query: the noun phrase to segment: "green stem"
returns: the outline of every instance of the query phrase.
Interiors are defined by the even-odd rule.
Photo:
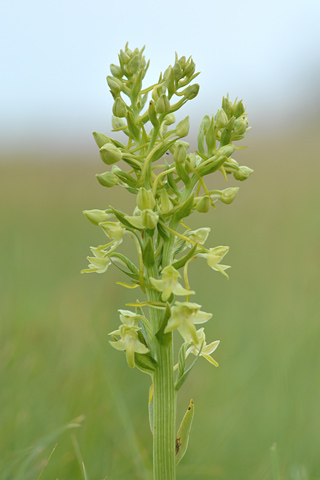
[[[173,371],[173,346],[171,341],[170,346],[164,345],[159,345],[158,352],[158,366],[153,375],[154,395],[153,402],[153,413],[154,417],[153,422],[154,427],[153,438],[153,480],[176,480],[175,450],[175,428],[176,406]]]
[[[153,480],[176,480],[175,445],[176,401],[176,394],[174,386],[174,375],[173,342],[171,336],[171,342],[166,344],[160,343],[155,335],[159,329],[163,312],[150,307],[149,313],[152,331],[156,346],[156,354],[158,365],[153,374],[153,476]],[[147,289],[147,296],[149,301],[157,301],[161,300],[161,296],[160,292]],[[146,269],[149,282],[149,277],[158,278],[159,274],[155,265]]]

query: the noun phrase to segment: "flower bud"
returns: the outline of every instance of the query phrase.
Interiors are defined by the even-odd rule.
[[[204,196],[200,198],[200,199],[197,203],[196,208],[198,212],[202,213],[206,213],[209,211],[210,207],[210,199],[208,196]]]
[[[107,143],[100,148],[100,156],[103,162],[109,165],[110,165],[119,161],[122,157],[122,152],[116,146],[111,143]]]
[[[165,125],[170,125],[174,123],[175,121],[175,117],[174,113],[169,113],[171,114],[166,115],[164,122]]]
[[[173,71],[174,75],[176,81],[179,81],[183,75],[181,65],[176,61],[173,67]]]
[[[111,64],[110,67],[111,74],[115,77],[120,79],[122,76],[122,70],[120,66],[113,64]]]
[[[206,136],[206,142],[208,149],[208,154],[212,154],[214,149],[216,145],[216,139],[215,130],[214,119],[213,116],[207,129]]]
[[[100,148],[107,143],[110,143],[111,139],[103,134],[97,132],[93,132],[94,139],[99,148]]]
[[[232,187],[222,190],[219,198],[221,202],[222,202],[225,204],[231,204],[235,198],[239,190],[239,187]]]
[[[185,162],[187,154],[187,150],[185,146],[183,144],[179,143],[174,150],[173,157],[174,157],[174,161],[179,164],[183,164]]]
[[[219,109],[216,114],[215,117],[215,124],[218,129],[222,129],[226,126],[228,122],[228,118],[226,113],[225,113],[224,109]]]
[[[233,130],[236,135],[241,135],[245,133],[248,126],[248,119],[242,115],[235,120]]]
[[[112,187],[118,183],[118,179],[116,175],[114,173],[110,172],[106,172],[102,174],[97,174],[96,177],[101,185],[105,186],[106,187]]]
[[[156,228],[159,219],[159,215],[151,210],[150,209],[146,209],[141,212],[142,219],[142,223],[145,228],[152,230]]]
[[[125,121],[120,118],[113,115],[112,116],[112,128],[115,129],[121,128],[126,126],[126,125]]]
[[[159,120],[158,120],[156,111],[155,106],[153,101],[151,100],[149,104],[149,107],[148,112],[149,118],[152,124],[152,125],[157,127],[159,124]]]
[[[234,115],[233,112],[233,106],[229,99],[229,95],[226,96],[228,97],[223,97],[222,103],[222,107],[225,112],[226,113],[228,118],[230,118]]]
[[[166,188],[162,188],[160,193],[161,203],[160,210],[162,214],[167,214],[173,207],[168,194]]]
[[[117,97],[113,105],[113,110],[112,108],[113,114],[117,117],[121,117],[119,118],[126,117],[127,109],[126,105],[124,101],[121,97]]]
[[[166,82],[168,93],[169,99],[174,94],[176,90],[175,83],[175,79],[174,72],[172,66],[169,66],[165,74]]]
[[[120,59],[125,66],[130,60],[130,56],[127,53],[122,50],[120,50],[120,54],[119,55]]]
[[[106,222],[109,216],[105,211],[96,209],[92,209],[94,210],[87,210],[83,211],[83,213],[89,221],[96,225],[99,225],[99,223],[104,222]]]
[[[240,181],[244,181],[245,180],[255,171],[250,168],[245,166],[240,166],[238,171],[234,171],[233,174],[235,179]]]
[[[184,75],[188,77],[188,76],[191,77],[194,73],[196,64],[195,66],[195,64],[192,58],[190,58],[190,59],[187,63],[184,69]]]
[[[148,209],[153,210],[153,209],[155,205],[155,201],[151,190],[147,190],[143,187],[141,187],[138,193],[136,203],[137,201],[137,206],[140,210],[144,210]]]
[[[194,99],[198,94],[200,87],[198,84],[188,86],[183,92],[180,92],[189,100]]]
[[[238,102],[237,102],[234,108],[234,112],[233,115],[237,118],[244,114],[245,112],[245,107],[242,102],[242,100]]]
[[[235,150],[235,146],[231,144],[223,146],[218,149],[216,154],[219,156],[224,155],[222,156],[230,157],[233,153]]]
[[[129,74],[133,74],[137,72],[140,68],[140,59],[139,55],[136,55],[132,57],[127,66],[128,72]]]
[[[115,78],[111,76],[107,76],[107,82],[112,94],[116,96],[120,94],[121,90],[122,90],[123,84],[118,78]]]
[[[189,116],[186,117],[186,118],[178,123],[176,129],[176,135],[180,137],[184,137],[188,135],[190,126],[189,120]]]
[[[155,107],[157,113],[161,114],[168,113],[170,109],[170,104],[168,99],[166,95],[164,94],[163,93],[157,101]]]

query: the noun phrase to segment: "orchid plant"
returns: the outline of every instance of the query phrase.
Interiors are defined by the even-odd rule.
[[[194,409],[192,400],[179,428],[176,433],[176,395],[198,359],[202,357],[217,368],[218,364],[211,355],[219,345],[219,340],[207,343],[203,325],[211,318],[212,314],[201,310],[202,306],[189,300],[196,295],[189,284],[188,267],[192,261],[205,258],[209,267],[228,278],[226,271],[230,266],[221,264],[230,247],[225,246],[205,247],[211,229],[204,227],[192,231],[184,221],[194,212],[207,213],[219,201],[226,204],[233,203],[239,189],[231,186],[223,190],[209,190],[205,178],[217,171],[227,180],[231,174],[238,181],[246,180],[254,170],[238,163],[232,156],[237,148],[233,142],[243,139],[249,128],[243,102],[223,97],[222,106],[214,116],[205,115],[200,125],[197,141],[198,151],[189,153],[190,144],[183,140],[189,133],[189,116],[175,125],[175,112],[197,96],[200,86],[192,81],[198,76],[192,58],[175,56],[174,65],[167,68],[156,84],[143,89],[142,84],[149,66],[144,57],[144,48],[131,50],[126,43],[125,49],[120,51],[118,65],[112,64],[107,80],[113,99],[112,131],[124,135],[121,140],[111,138],[101,133],[93,133],[102,161],[112,168],[96,176],[100,184],[107,188],[115,187],[125,189],[136,197],[134,211],[125,213],[112,206],[104,210],[87,210],[83,213],[94,224],[99,227],[108,239],[106,244],[91,248],[92,255],[88,256],[89,266],[82,273],[103,273],[114,266],[129,277],[129,283],[118,282],[126,288],[139,288],[143,296],[139,301],[127,305],[130,310],[119,309],[120,326],[110,333],[112,347],[125,353],[128,366],[137,368],[151,377],[149,397],[149,416],[153,442],[153,480],[175,480],[176,467],[186,452]],[[119,251],[122,243],[128,237],[135,243],[137,261],[130,259]],[[177,341],[176,335],[181,337],[179,352],[173,351]]]

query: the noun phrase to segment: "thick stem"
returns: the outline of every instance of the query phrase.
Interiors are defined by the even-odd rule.
[[[173,372],[173,346],[171,341],[169,346],[163,345],[159,345],[158,354],[158,366],[153,375],[154,394],[153,403],[153,411],[154,416],[153,423],[154,427],[153,438],[153,480],[176,480],[175,450],[175,427],[176,405]]]
[[[153,476],[153,480],[176,480],[175,449],[175,441],[176,433],[175,429],[176,407],[176,395],[174,385],[174,376],[173,341],[171,333],[171,341],[169,345],[158,342],[156,335],[161,323],[162,317],[164,312],[150,307],[150,318],[152,331],[154,336],[154,340],[157,345],[156,350],[156,356],[158,365],[153,374]],[[161,293],[147,289],[148,300],[161,301]],[[150,277],[159,278],[159,273],[155,266],[146,269],[148,278]]]

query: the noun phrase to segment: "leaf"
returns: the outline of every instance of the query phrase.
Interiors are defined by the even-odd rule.
[[[192,369],[199,357],[201,353],[203,345],[202,345],[198,353],[198,354],[194,360],[191,364],[189,368],[186,370],[182,376],[178,378],[177,382],[175,383],[175,387],[176,391],[178,391],[186,380]]]
[[[154,348],[152,340],[152,335],[150,325],[147,319],[142,315],[138,318],[138,323],[141,330],[141,332],[146,343],[152,355],[153,355],[153,350]]]
[[[112,252],[112,257],[115,257],[120,259],[120,260],[131,272],[135,274],[139,274],[139,270],[138,269],[126,256],[120,253],[116,252],[114,252],[113,254]]]
[[[158,221],[157,227],[159,234],[163,239],[165,241],[167,241],[169,238],[169,236],[166,230],[162,227],[160,223]]]
[[[190,433],[191,428],[194,414],[194,403],[192,399],[191,400],[188,409],[183,418],[178,431],[176,439],[176,465],[178,465],[182,459],[186,452],[188,445]]]
[[[159,329],[156,334],[156,336],[159,342],[160,343],[164,345],[169,345],[172,340],[172,333],[166,333],[165,335],[164,331],[167,325],[168,321],[171,316],[171,312],[169,304],[167,302],[166,307],[166,309],[162,318],[161,323]]]
[[[187,188],[188,186],[189,188],[191,181],[191,180],[189,176],[186,171],[184,166],[178,163],[176,163],[176,169],[177,173]]]
[[[180,196],[180,192],[178,188],[174,179],[173,174],[172,172],[171,172],[167,174],[168,183],[171,188],[175,194],[176,194],[179,199]]]
[[[148,404],[149,422],[150,428],[152,435],[153,433],[154,428],[154,424],[153,405],[153,385],[152,383],[149,389],[149,397]]]
[[[183,202],[179,209],[175,214],[174,217],[176,221],[180,221],[182,219],[190,215],[191,212],[193,207],[194,201],[194,191],[185,202]]]
[[[185,344],[184,342],[180,348],[178,358],[178,377],[182,377],[183,373],[184,374],[186,359],[185,354],[186,356],[186,342]]]
[[[220,156],[215,160],[208,164],[203,167],[200,166],[198,171],[199,175],[204,176],[215,172],[216,171],[226,162],[227,158],[226,156]]]
[[[147,242],[143,251],[143,261],[147,268],[148,267],[152,267],[155,263],[155,258],[154,254],[153,243],[151,237],[149,237]]]
[[[145,373],[152,374],[158,365],[157,361],[150,355],[148,354],[143,354],[135,353],[135,364],[139,370],[140,370]]]
[[[183,267],[190,258],[191,258],[195,255],[198,245],[199,244],[195,244],[192,248],[188,253],[188,254],[183,257],[172,264],[173,267],[178,270],[179,269]]]
[[[153,154],[151,158],[151,162],[153,162],[157,160],[163,156],[166,152],[178,139],[179,138],[176,138],[172,140],[168,142],[167,142],[156,150]]]
[[[122,212],[113,208],[111,205],[110,208],[112,211],[112,212],[116,217],[123,225],[132,229],[133,227],[124,217],[125,215],[127,215]]]

